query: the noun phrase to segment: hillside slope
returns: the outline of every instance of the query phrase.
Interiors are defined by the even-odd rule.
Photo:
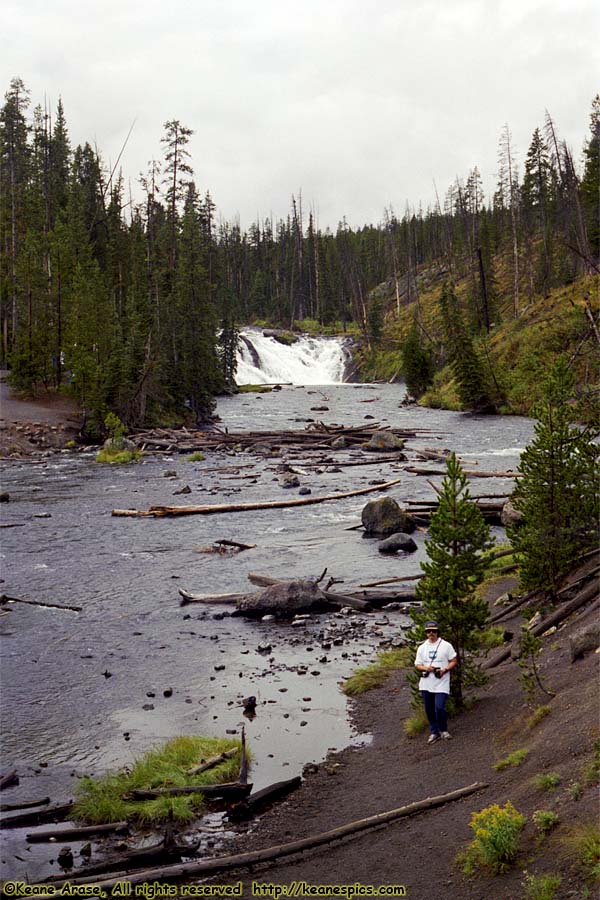
[[[529,414],[540,397],[540,386],[544,375],[558,355],[565,354],[572,360],[578,392],[597,398],[600,355],[598,319],[600,308],[600,277],[588,276],[551,291],[548,296],[537,295],[522,305],[519,317],[514,317],[506,290],[496,289],[505,299],[496,303],[489,335],[475,329],[475,344],[486,371],[496,388],[501,412]],[[391,284],[381,285],[377,290],[386,307],[381,341],[369,349],[365,345],[357,352],[364,380],[395,380],[402,377],[402,346],[413,323],[417,321],[422,343],[434,356],[437,368],[432,386],[420,399],[421,405],[454,409],[461,409],[451,369],[446,363],[447,350],[444,344],[444,331],[439,302],[447,272],[441,266],[422,271],[417,278],[418,299],[407,303],[405,293],[398,308]],[[455,290],[461,311],[468,323],[472,289],[470,278],[455,279]]]

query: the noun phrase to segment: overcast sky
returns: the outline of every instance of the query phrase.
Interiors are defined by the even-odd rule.
[[[163,122],[176,118],[195,131],[191,144],[196,182],[201,192],[209,188],[220,212],[230,220],[238,214],[244,227],[257,217],[287,215],[291,194],[302,190],[305,209],[312,205],[322,226],[335,227],[344,214],[352,225],[381,221],[383,208],[392,204],[397,212],[434,201],[433,179],[442,195],[456,176],[464,177],[478,164],[488,193],[494,189],[499,131],[508,121],[521,169],[534,127],[542,124],[547,107],[578,161],[588,129],[592,97],[600,90],[600,3],[596,0],[188,0],[77,0],[1,0],[0,70],[3,93],[14,75],[24,79],[34,104],[46,100],[53,106],[62,95],[72,142],[95,141],[106,162],[115,160],[134,119],[136,124],[122,159],[123,174],[134,183],[151,158],[160,158]]]

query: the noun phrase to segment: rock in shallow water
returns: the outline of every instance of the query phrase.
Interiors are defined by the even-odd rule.
[[[400,551],[407,552],[414,552],[417,548],[415,541],[407,534],[401,532],[393,534],[378,545],[378,552],[388,554],[396,553]]]
[[[385,497],[367,503],[361,512],[361,520],[367,534],[378,536],[386,536],[399,533],[411,533],[416,529],[416,524],[412,515],[400,507],[396,501],[389,497]]]

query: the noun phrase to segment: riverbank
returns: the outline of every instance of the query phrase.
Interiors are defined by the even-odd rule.
[[[424,734],[410,740],[403,732],[402,721],[411,714],[406,679],[402,673],[395,673],[384,686],[369,692],[352,703],[352,714],[356,729],[373,733],[373,744],[367,748],[353,748],[331,755],[320,767],[311,767],[300,790],[284,803],[264,815],[240,841],[245,851],[286,843],[481,781],[487,786],[475,795],[324,847],[265,866],[259,871],[237,873],[250,897],[250,881],[286,885],[304,881],[310,884],[404,885],[409,899],[425,900],[442,889],[463,900],[518,900],[527,896],[523,885],[528,876],[558,875],[562,880],[557,899],[592,897],[593,883],[585,878],[575,839],[579,830],[597,821],[597,785],[593,783],[594,743],[598,741],[597,698],[598,653],[591,652],[572,664],[569,646],[570,635],[593,620],[594,610],[588,608],[573,616],[559,630],[544,637],[540,668],[541,681],[557,694],[552,699],[540,693],[537,702],[549,712],[534,725],[518,679],[519,667],[510,660],[494,670],[487,685],[477,691],[474,706],[450,722],[452,740],[428,746]],[[468,878],[456,863],[456,856],[474,836],[469,826],[471,814],[493,804],[503,805],[509,800],[527,819],[516,864],[505,873],[494,877],[484,872]],[[559,824],[544,838],[533,823],[531,814],[540,809],[556,813]],[[496,772],[493,764],[517,749],[528,750],[523,764]],[[505,578],[487,591],[490,602],[516,585],[513,578]],[[555,790],[543,790],[535,780],[542,775],[555,775]],[[508,631],[518,631],[523,619],[518,614],[502,623]],[[233,884],[235,877],[214,880]]]
[[[24,399],[17,396],[7,382],[7,371],[0,371],[0,458],[16,458],[36,454],[49,449],[61,449],[74,439],[81,426],[81,416],[74,400],[54,392],[45,392],[34,399]]]

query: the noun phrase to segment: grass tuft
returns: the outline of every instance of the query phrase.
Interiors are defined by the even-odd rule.
[[[412,666],[414,659],[414,651],[407,647],[379,652],[375,662],[367,666],[358,669],[343,683],[342,690],[347,696],[357,696],[382,685],[392,672]]]
[[[551,707],[548,705],[541,705],[536,708],[533,712],[532,716],[527,720],[527,726],[531,729],[538,725],[545,717],[549,715],[551,711]]]
[[[187,462],[197,462],[204,461],[206,457],[202,452],[196,451],[187,457]]]
[[[176,797],[163,797],[141,802],[124,800],[122,795],[131,790],[221,783],[236,779],[239,765],[239,754],[213,768],[196,776],[187,775],[187,769],[226,750],[241,746],[238,740],[181,736],[143,755],[129,771],[108,774],[96,779],[86,777],[79,783],[75,803],[74,818],[94,824],[125,820],[132,818],[143,824],[155,824],[167,820],[172,810],[174,819],[185,821],[194,818],[203,808],[203,798],[201,794]]]
[[[575,864],[582,869],[585,876],[596,882],[600,882],[600,829],[596,823],[590,823],[585,825],[579,825],[572,828],[562,837],[562,843],[564,850],[564,854],[570,862]]]
[[[238,385],[238,393],[263,393],[272,392],[273,388],[270,386],[262,384],[253,385],[251,384],[244,385]]]
[[[569,793],[571,797],[575,801],[579,801],[583,795],[583,787],[580,782],[573,782],[569,787]]]
[[[413,738],[425,732],[428,726],[428,721],[424,710],[417,710],[414,715],[404,720],[403,725],[404,732],[408,738]]]
[[[533,780],[535,787],[541,790],[550,791],[555,790],[561,781],[561,777],[556,773],[546,773],[537,775]]]
[[[584,779],[587,784],[596,784],[600,778],[600,738],[594,742],[594,752],[592,760],[586,767],[584,771]]]
[[[142,457],[142,452],[137,450],[120,450],[116,448],[107,447],[100,450],[96,457],[96,462],[105,464],[118,465],[123,465],[139,461]]]
[[[552,874],[545,874],[547,875],[535,876],[527,875],[523,885],[525,892],[525,900],[555,900],[562,881],[561,876]]]
[[[529,753],[528,748],[522,748],[512,752],[510,754],[494,763],[493,768],[497,771],[502,771],[507,768],[520,766],[524,761]]]

